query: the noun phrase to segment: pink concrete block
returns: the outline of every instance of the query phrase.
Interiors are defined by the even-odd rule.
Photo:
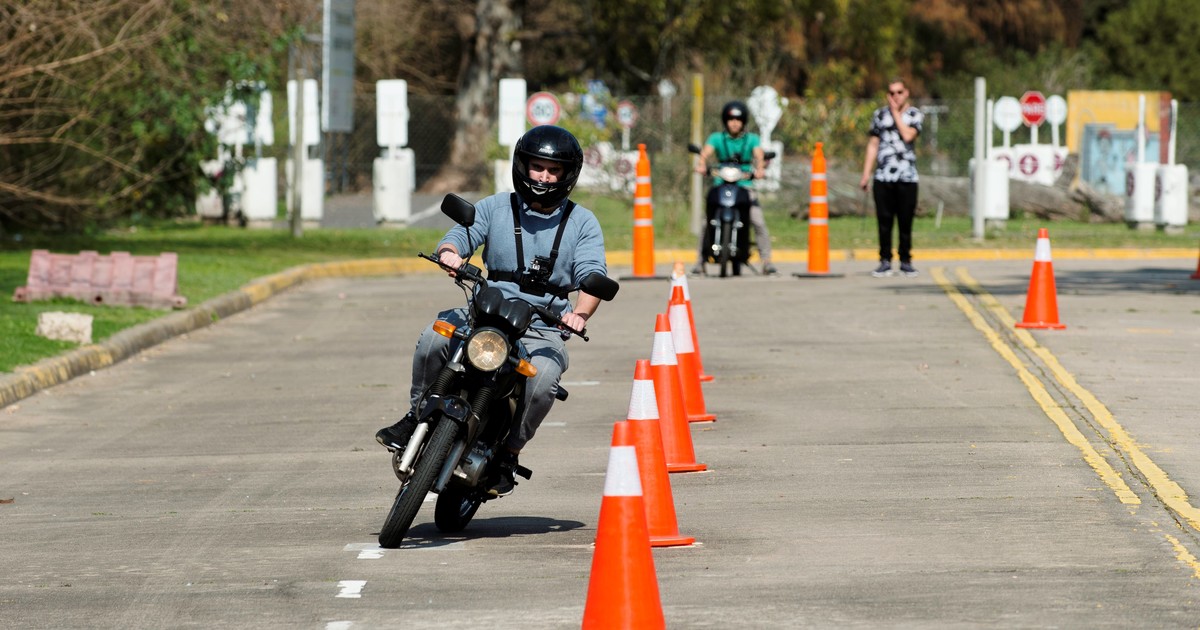
[[[16,289],[13,300],[25,302],[49,299],[55,297],[69,297],[94,304],[139,305],[154,308],[184,308],[188,299],[179,295],[177,278],[178,258],[177,253],[169,252],[156,256],[132,256],[127,252],[114,252],[108,256],[101,256],[95,251],[83,251],[76,255],[53,254],[46,250],[34,250],[31,255],[27,285]]]

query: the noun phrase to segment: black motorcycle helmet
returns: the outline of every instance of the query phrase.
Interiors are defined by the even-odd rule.
[[[528,204],[538,203],[544,209],[556,208],[570,194],[577,182],[583,163],[583,152],[579,143],[571,133],[560,127],[549,125],[542,125],[529,130],[517,142],[514,148],[512,177],[516,193]],[[564,172],[557,182],[548,184],[532,180],[529,175],[529,158],[540,158],[564,164]]]
[[[743,124],[743,132],[748,125],[748,109],[745,103],[738,101],[730,101],[723,106],[722,113],[722,122],[728,131],[728,121],[735,119],[740,120]]]

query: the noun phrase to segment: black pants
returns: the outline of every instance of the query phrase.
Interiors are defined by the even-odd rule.
[[[879,242],[879,257],[881,261],[892,261],[892,227],[894,221],[898,228],[898,250],[899,260],[903,263],[911,263],[912,229],[918,197],[918,184],[914,182],[887,182],[873,181],[873,196],[876,208]]]

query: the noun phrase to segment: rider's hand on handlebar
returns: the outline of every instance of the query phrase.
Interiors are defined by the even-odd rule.
[[[439,253],[439,261],[444,265],[452,269],[457,269],[463,264],[464,259],[452,250],[443,248]],[[451,277],[455,277],[456,273],[450,270],[447,274]]]
[[[577,331],[582,331],[586,328],[587,319],[575,312],[567,312],[562,315],[561,320],[567,326]]]
[[[704,162],[697,162],[696,166],[694,170],[698,173],[703,174],[707,174],[708,170],[708,165]]]

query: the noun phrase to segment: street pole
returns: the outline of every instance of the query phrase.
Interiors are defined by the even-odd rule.
[[[693,90],[691,132],[691,142],[699,147],[703,143],[702,130],[704,107],[704,82],[702,74],[696,72],[693,76]],[[690,227],[693,234],[699,236],[703,231],[704,216],[702,198],[702,176],[693,169],[691,181],[691,216]]]
[[[303,59],[303,50],[296,51],[293,44],[293,50],[298,58],[295,65],[296,98],[295,119],[292,126],[295,131],[295,138],[292,150],[293,184],[291,192],[292,202],[292,213],[290,219],[291,232],[294,238],[299,238],[303,235],[302,212],[302,205],[303,175],[307,152],[304,135],[305,121],[305,85],[307,77],[306,63]]]
[[[975,115],[974,142],[973,195],[971,209],[972,223],[973,227],[972,232],[973,239],[981,242],[984,238],[984,210],[986,202],[986,184],[987,166],[985,162],[986,106],[986,80],[982,77],[976,77],[975,82]]]

